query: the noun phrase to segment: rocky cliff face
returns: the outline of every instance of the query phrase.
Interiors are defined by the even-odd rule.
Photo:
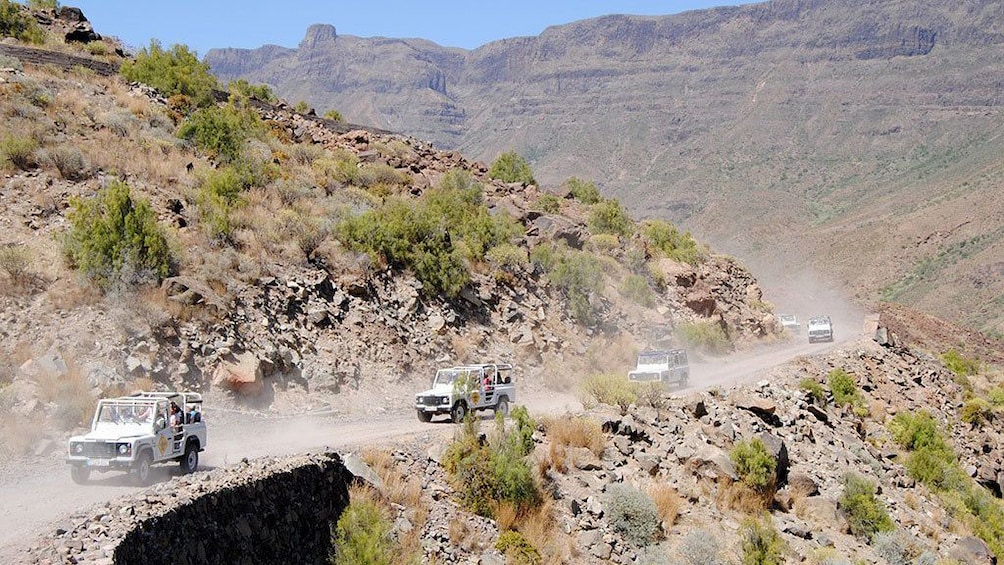
[[[414,135],[486,161],[511,148],[528,158],[546,184],[575,175],[597,180],[608,194],[619,197],[638,213],[678,220],[725,251],[773,265],[783,272],[814,271],[847,283],[862,300],[893,297],[951,319],[993,327],[1001,318],[992,312],[968,313],[1004,290],[999,280],[980,287],[966,280],[987,281],[988,258],[938,263],[942,276],[927,280],[912,275],[944,248],[976,237],[999,255],[1002,235],[987,226],[967,222],[972,200],[991,204],[979,217],[1000,217],[992,191],[1004,178],[997,163],[1001,97],[996,54],[1004,38],[1001,4],[984,0],[947,4],[930,1],[863,4],[838,0],[766,2],[659,17],[609,16],[548,28],[540,36],[497,41],[467,52],[423,42],[338,36],[338,40],[269,59],[264,50],[210,51],[206,60],[223,79],[240,76],[273,85],[282,96],[340,110],[348,119]],[[901,241],[919,241],[962,224],[963,228],[932,246],[902,247]]]

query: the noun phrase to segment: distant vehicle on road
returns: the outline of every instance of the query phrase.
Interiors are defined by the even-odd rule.
[[[833,334],[832,322],[828,316],[818,316],[810,319],[808,325],[808,339],[809,343],[822,342],[830,342],[834,341]]]
[[[516,393],[512,375],[512,364],[487,363],[439,369],[432,383],[432,388],[416,394],[415,403],[418,420],[429,423],[434,415],[449,414],[452,421],[458,423],[463,422],[469,412],[491,409],[508,417],[510,403],[516,402]]]
[[[689,366],[686,349],[672,349],[670,350],[662,350],[646,351],[639,354],[636,368],[628,373],[628,380],[635,382],[660,382],[666,385],[677,385],[682,388],[688,386],[689,376]]]
[[[797,335],[801,333],[802,328],[795,315],[786,314],[784,315],[779,315],[778,319],[783,329]]]

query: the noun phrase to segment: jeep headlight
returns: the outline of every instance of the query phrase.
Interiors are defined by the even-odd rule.
[[[84,449],[84,447],[82,443],[75,443],[73,444],[72,445],[72,452],[77,455],[79,455],[83,453]]]
[[[440,404],[446,405],[450,404],[450,400],[448,396],[442,396],[444,397],[440,397]]]
[[[131,444],[127,443],[118,444],[117,451],[120,455],[129,455],[131,452]]]

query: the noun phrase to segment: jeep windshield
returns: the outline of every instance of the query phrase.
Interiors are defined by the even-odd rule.
[[[137,431],[152,429],[157,411],[156,403],[148,401],[144,402],[128,401],[101,401],[99,405],[93,421],[93,429],[96,431],[114,428],[119,429],[124,427],[133,428]]]
[[[445,386],[452,386],[455,381],[459,378],[468,376],[472,371],[469,369],[464,369],[452,368],[450,369],[442,369],[438,370],[433,384],[434,387]]]
[[[643,353],[638,356],[638,366],[647,365],[668,365],[669,361],[668,354],[661,352],[657,353]]]

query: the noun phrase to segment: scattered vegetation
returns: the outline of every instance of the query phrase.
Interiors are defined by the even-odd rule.
[[[0,269],[7,277],[10,285],[9,290],[16,292],[29,292],[34,283],[35,275],[31,269],[31,255],[26,247],[20,245],[5,245],[0,247]]]
[[[729,562],[722,557],[723,551],[719,539],[710,532],[696,528],[687,534],[676,548],[676,552],[682,560],[683,565],[725,565]]]
[[[781,565],[784,561],[785,544],[780,535],[774,527],[769,516],[765,516],[762,520],[752,519],[746,519],[739,530],[740,538],[741,564],[746,565]]]
[[[579,179],[575,177],[570,177],[565,181],[564,186],[569,192],[573,198],[584,204],[591,205],[598,203],[601,199],[601,195],[597,187],[593,181],[587,181]]]
[[[653,255],[665,257],[676,261],[693,265],[697,265],[703,260],[704,256],[698,245],[689,232],[681,234],[675,226],[663,220],[657,219],[648,219],[641,222],[638,228],[638,232],[646,246]]]
[[[10,134],[0,140],[0,164],[12,166],[22,170],[31,170],[37,166],[37,161],[36,152],[39,147],[38,142],[32,137]]]
[[[825,404],[826,398],[826,393],[824,387],[819,382],[812,378],[806,377],[800,383],[800,387],[806,394],[811,403],[821,406]]]
[[[889,422],[889,429],[894,441],[909,452],[906,464],[907,472],[914,478],[938,494],[944,504],[954,516],[964,521],[975,534],[987,543],[998,559],[1004,558],[1004,503],[970,478],[961,467],[954,452],[939,430],[937,423],[929,413],[923,411],[915,413],[899,413]]]
[[[645,546],[655,541],[659,528],[659,516],[655,503],[648,494],[623,483],[615,483],[607,487],[604,503],[604,514],[612,529],[621,534],[627,542],[640,547]]]
[[[624,280],[621,285],[619,290],[622,295],[638,305],[646,307],[652,307],[655,302],[655,296],[647,280],[643,277],[639,275],[629,275]]]
[[[213,103],[212,91],[217,85],[215,77],[210,73],[208,64],[201,62],[195,53],[183,44],[176,44],[166,51],[157,40],[153,38],[148,47],[141,48],[134,58],[123,62],[119,71],[126,80],[144,83],[156,89],[167,98],[177,95],[183,96],[192,101],[196,107],[205,107]]]
[[[386,508],[377,501],[375,492],[353,487],[350,491],[350,503],[339,518],[335,530],[335,543],[334,554],[330,562],[334,565],[354,565],[358,564],[377,565],[389,565],[393,563],[396,550],[391,533],[392,524]]]
[[[894,525],[884,506],[876,497],[876,486],[869,481],[855,474],[847,474],[844,479],[844,489],[837,505],[843,510],[847,517],[850,529],[852,534],[870,539],[878,532],[888,532],[894,530]]]
[[[956,375],[960,377],[968,377],[977,375],[979,373],[980,365],[979,361],[964,356],[954,349],[951,349],[940,356],[944,365]]]
[[[721,324],[713,320],[698,320],[691,322],[686,322],[677,327],[682,339],[693,348],[713,354],[720,354],[728,352],[732,347],[732,343]]]
[[[71,208],[67,215],[70,225],[63,242],[63,249],[71,267],[79,269],[104,289],[115,283],[134,284],[144,282],[158,282],[171,273],[174,262],[164,228],[159,225],[149,202],[141,198],[134,198],[128,185],[119,181],[114,181],[91,199],[71,198],[70,203]]]
[[[985,399],[977,397],[973,397],[965,401],[960,412],[960,419],[964,422],[969,424],[974,429],[992,420],[994,415],[993,407],[989,401]]]
[[[549,247],[544,245],[535,248],[531,255],[531,261],[537,260],[541,266],[549,262],[552,266],[548,275],[549,280],[564,294],[573,318],[580,323],[588,325],[595,321],[596,313],[589,297],[601,289],[603,274],[602,266],[597,257],[589,253],[561,248],[551,248],[554,253],[545,260],[543,256]]]
[[[626,414],[629,407],[638,400],[637,391],[631,382],[627,381],[622,375],[605,373],[588,375],[581,384],[581,390],[586,397],[586,401],[592,401],[618,407],[622,414]]]
[[[524,158],[512,151],[503,153],[492,163],[488,174],[490,178],[500,180],[507,183],[519,182],[530,185],[536,184],[531,168]]]
[[[767,508],[772,500],[777,488],[777,480],[776,471],[777,461],[759,438],[737,442],[729,452],[730,459],[733,464],[741,486],[737,491],[730,494],[737,499],[732,504],[740,508],[750,510],[761,510]]]
[[[853,412],[860,417],[868,415],[869,410],[865,401],[857,388],[857,384],[854,377],[841,368],[837,368],[828,373],[827,382],[833,396],[834,401],[837,406],[850,406]]]
[[[228,83],[227,88],[228,92],[233,96],[256,99],[257,100],[269,103],[277,103],[279,99],[274,93],[268,85],[255,85],[242,78]]]
[[[0,0],[0,36],[13,37],[23,42],[39,44],[43,43],[45,39],[44,33],[31,15],[21,9],[19,4],[10,0]]]
[[[634,228],[631,218],[620,202],[614,199],[606,199],[592,205],[588,221],[589,230],[594,234],[608,234],[618,236],[627,236],[631,234]]]
[[[178,132],[180,138],[193,141],[199,149],[206,152],[211,158],[217,159],[224,163],[238,163],[241,159],[245,142],[263,131],[262,123],[256,112],[249,108],[229,104],[224,106],[211,106],[197,110],[183,123]]]
[[[452,478],[459,493],[462,505],[474,513],[488,517],[495,517],[496,509],[504,504],[511,505],[517,515],[527,514],[541,504],[542,499],[539,488],[527,458],[533,446],[532,436],[534,425],[525,408],[521,406],[513,409],[512,414],[513,426],[507,430],[500,414],[496,419],[494,432],[487,442],[481,441],[477,422],[473,417],[468,418],[445,453],[443,465]]]
[[[518,531],[508,530],[501,533],[496,541],[495,548],[502,552],[507,558],[507,562],[516,565],[537,565],[543,562],[539,551]]]
[[[561,201],[556,195],[549,193],[543,193],[532,205],[533,209],[544,213],[551,214],[557,213],[560,209]]]

